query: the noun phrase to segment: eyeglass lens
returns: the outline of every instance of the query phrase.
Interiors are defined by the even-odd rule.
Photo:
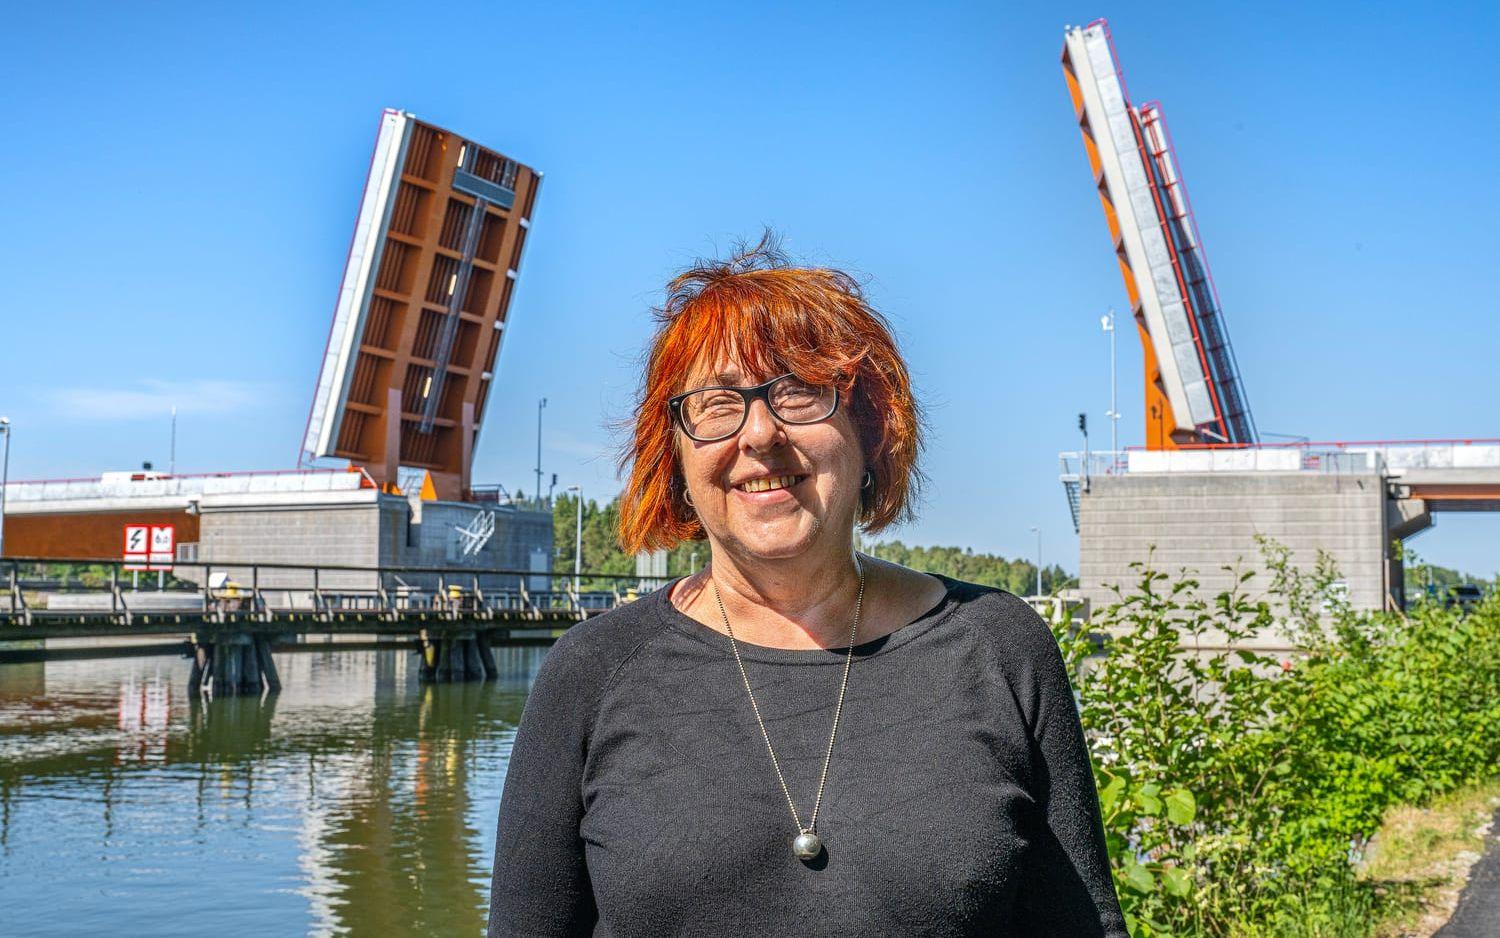
[[[746,414],[746,400],[738,388],[706,388],[688,394],[682,399],[681,414],[689,434],[700,441],[711,441],[731,436],[741,428]],[[785,423],[800,424],[817,422],[830,416],[836,404],[837,396],[834,388],[807,384],[793,377],[786,377],[771,385],[767,392],[767,400],[774,415]]]

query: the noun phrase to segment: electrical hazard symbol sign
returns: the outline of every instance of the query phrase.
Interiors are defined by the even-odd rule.
[[[124,529],[123,557],[126,570],[170,570],[175,557],[175,525],[125,524]]]

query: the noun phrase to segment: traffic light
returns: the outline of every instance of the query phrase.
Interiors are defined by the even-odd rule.
[[[1078,429],[1085,435],[1087,435],[1087,418],[1086,413],[1078,413]]]

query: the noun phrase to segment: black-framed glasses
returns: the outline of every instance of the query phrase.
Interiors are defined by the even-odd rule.
[[[772,414],[783,423],[796,425],[817,423],[832,416],[840,403],[837,387],[809,384],[788,372],[755,387],[712,386],[695,389],[669,398],[668,407],[673,419],[688,437],[697,442],[715,442],[735,435],[743,427],[751,403],[757,399],[765,401]]]

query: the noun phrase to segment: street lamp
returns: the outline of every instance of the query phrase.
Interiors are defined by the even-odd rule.
[[[1042,594],[1042,564],[1041,541],[1041,530],[1039,526],[1031,526],[1030,529],[1036,536],[1036,588],[1035,595],[1039,598]]]
[[[534,496],[540,504],[541,498],[542,476],[541,462],[542,446],[542,412],[547,404],[547,398],[540,398],[538,406],[537,456],[535,473],[536,477],[536,486]]]
[[[9,417],[0,417],[0,431],[5,437],[3,456],[3,462],[0,462],[0,557],[4,557],[4,521],[6,492],[8,485],[8,460],[11,432],[11,423]]]
[[[573,485],[567,487],[566,491],[575,492],[577,497],[576,512],[575,559],[574,591],[575,600],[581,604],[580,582],[581,566],[581,533],[583,509],[583,502],[581,485]]]
[[[1109,334],[1110,342],[1111,405],[1107,415],[1111,421],[1111,465],[1112,469],[1118,457],[1118,421],[1120,417],[1117,406],[1116,335],[1114,308],[1110,308],[1109,312],[1101,318],[1101,326],[1104,332]]]

